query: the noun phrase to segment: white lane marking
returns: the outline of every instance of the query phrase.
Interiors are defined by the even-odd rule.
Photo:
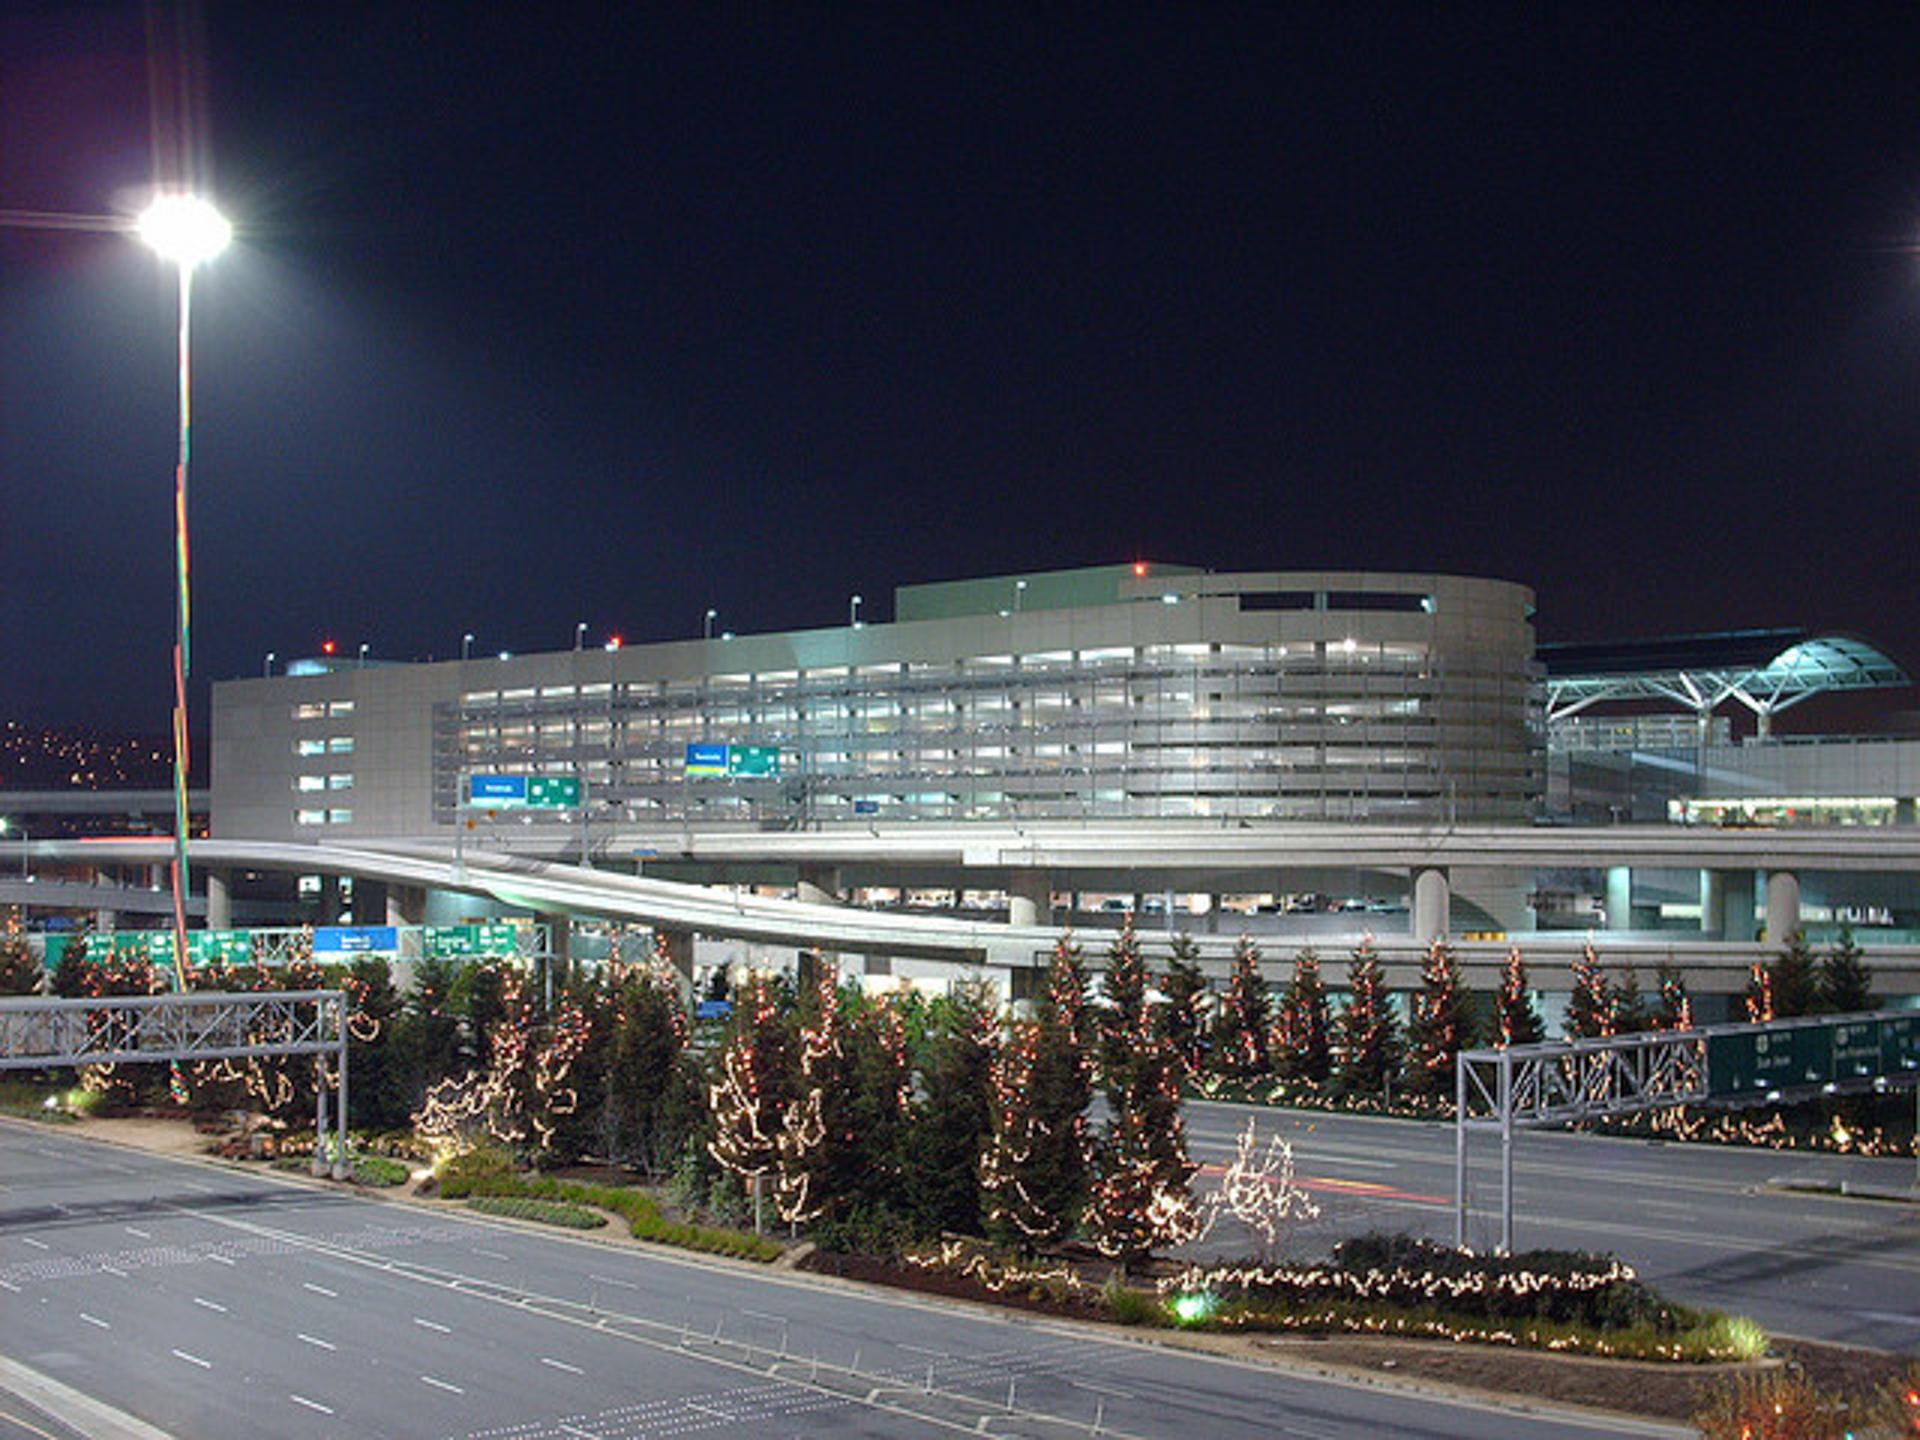
[[[128,1272],[106,1262],[102,1262],[99,1269],[104,1273],[112,1275],[118,1278],[128,1278]]]
[[[303,1289],[331,1298],[338,1298],[338,1292],[312,1282],[303,1282]]]
[[[1130,1392],[1114,1388],[1095,1385],[1084,1381],[1068,1378],[1067,1383],[1077,1388],[1099,1394],[1131,1401],[1138,1400],[1138,1396]]]
[[[440,1333],[451,1333],[450,1327],[444,1324],[416,1316],[412,1318],[416,1325]]]
[[[127,1234],[143,1239],[153,1239],[151,1232],[146,1231],[129,1225],[124,1227]]]
[[[289,1398],[295,1403],[310,1409],[326,1415],[334,1415],[334,1410],[330,1407],[297,1394],[291,1392]]]
[[[50,1250],[52,1246],[31,1236],[22,1236],[21,1239],[24,1244],[43,1250]]]
[[[204,1308],[220,1313],[228,1313],[228,1306],[203,1297],[195,1296],[192,1302]]]
[[[500,1261],[510,1261],[511,1257],[504,1253],[478,1247],[470,1247],[473,1254]]]
[[[1858,1311],[1854,1313],[1871,1320],[1908,1326],[1920,1327],[1920,1315],[1905,1313],[1878,1311]]]
[[[12,1293],[20,1293],[20,1287],[12,1282],[0,1278],[0,1288]]]
[[[540,1359],[541,1363],[556,1369],[577,1375],[585,1374],[583,1370],[575,1365],[549,1357],[542,1356]]]
[[[719,1418],[723,1421],[731,1423],[736,1419],[732,1414],[711,1406],[705,1405],[690,1399],[686,1399],[681,1402],[686,1408]]]
[[[578,1440],[603,1440],[600,1436],[594,1433],[563,1422],[558,1427],[563,1434],[574,1437]]]
[[[594,1274],[589,1274],[587,1278],[592,1282],[628,1289],[637,1290],[642,1287],[634,1283],[626,1280]]]
[[[324,1339],[301,1332],[297,1332],[296,1338],[300,1341],[328,1351],[333,1351],[337,1349],[336,1345]]]
[[[422,1382],[451,1393],[464,1395],[465,1391],[461,1387],[428,1375],[423,1374],[419,1377]]]
[[[84,1322],[102,1329],[112,1329],[111,1325],[107,1321],[93,1316],[85,1312],[80,1312],[79,1318]]]
[[[65,1204],[58,1202],[53,1202],[53,1208],[63,1215],[71,1216],[75,1214],[73,1210]]]
[[[176,1348],[170,1352],[176,1357],[188,1363],[204,1369],[211,1369],[211,1362]]]
[[[236,1261],[229,1257],[214,1253],[209,1253],[204,1257],[210,1261],[231,1267],[236,1265]]]

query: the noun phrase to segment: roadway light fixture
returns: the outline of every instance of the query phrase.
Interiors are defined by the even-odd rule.
[[[195,267],[219,254],[232,240],[232,226],[207,199],[180,191],[158,194],[135,223],[139,238],[177,269],[179,281],[178,317],[178,441],[175,495],[175,550],[177,622],[173,669],[175,697],[173,721],[175,815],[175,840],[172,878],[175,988],[185,988],[184,968],[188,952],[186,910],[188,883],[188,733],[187,680],[190,673],[190,592],[188,558],[188,486],[191,414],[191,281]]]
[[[28,868],[28,853],[25,842],[31,839],[25,827],[17,824],[6,817],[0,817],[0,835],[4,835],[17,831],[22,844],[21,857],[21,876],[23,881],[31,879]]]
[[[709,640],[713,638],[715,621],[717,620],[718,610],[709,607],[705,612],[703,626],[703,639]]]
[[[472,632],[467,632],[462,635],[461,650],[461,658],[464,662],[470,658],[472,644],[476,637]]]
[[[1014,607],[1015,614],[1022,611],[1024,594],[1028,587],[1028,580],[1020,579],[1015,582]]]
[[[272,674],[273,666],[277,658],[276,652],[268,651],[265,656],[263,666],[263,676],[270,678]]]
[[[860,608],[863,602],[863,597],[857,593],[850,597],[850,627],[856,629],[862,628],[859,616]]]
[[[587,621],[576,622],[574,641],[574,648],[576,652],[583,650],[584,644],[584,639],[588,626]]]
[[[370,647],[367,642],[361,642],[358,647],[358,666],[363,668],[365,664]]]

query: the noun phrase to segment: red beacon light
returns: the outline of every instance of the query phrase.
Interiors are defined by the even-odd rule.
[[[322,653],[327,656],[331,656],[335,654],[338,646],[334,640],[328,639],[322,643]]]
[[[1147,575],[1148,571],[1148,564],[1143,560],[1136,560],[1132,565],[1133,574],[1137,577],[1143,577]]]
[[[621,649],[623,643],[622,638],[618,635],[609,636],[604,648],[609,652],[616,652]]]

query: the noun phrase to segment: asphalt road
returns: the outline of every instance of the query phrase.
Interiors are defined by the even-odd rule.
[[[1042,1437],[1567,1437],[1678,1432],[1552,1414],[1536,1415],[1323,1381],[1046,1323],[832,1286],[724,1262],[613,1247],[90,1143],[51,1128],[6,1121],[0,1124],[0,1342],[6,1357],[179,1437],[466,1437],[470,1440],[618,1440],[695,1435],[922,1437],[958,1433]]]
[[[1920,1354],[1920,1205],[1775,1191],[1768,1182],[1787,1177],[1904,1190],[1914,1182],[1914,1159],[1865,1159],[1730,1147],[1668,1144],[1551,1132],[1520,1132],[1515,1150],[1515,1248],[1580,1248],[1615,1252],[1674,1299],[1745,1314],[1778,1333]],[[1188,1106],[1189,1143],[1194,1157],[1211,1166],[1231,1160],[1236,1136],[1251,1116],[1263,1137],[1282,1136],[1293,1145],[1296,1179],[1322,1209],[1317,1221],[1294,1226],[1283,1242],[1289,1255],[1321,1255],[1340,1236],[1376,1229],[1424,1233],[1451,1243],[1454,1233],[1454,1127],[1449,1123],[1419,1123],[1201,1103]],[[1469,1244],[1490,1249],[1498,1238],[1498,1137],[1473,1136]],[[1247,1237],[1222,1229],[1207,1248],[1245,1254]]]

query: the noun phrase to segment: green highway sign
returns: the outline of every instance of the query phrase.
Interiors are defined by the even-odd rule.
[[[775,777],[779,775],[779,749],[775,746],[747,745],[728,745],[727,750],[727,773],[729,777],[742,778]]]
[[[1852,1085],[1920,1070],[1920,1016],[1838,1017],[1789,1025],[1717,1030],[1707,1036],[1709,1091],[1713,1098],[1734,1098],[1841,1084]]]
[[[144,954],[153,964],[164,967],[173,965],[174,937],[170,930],[92,933],[86,935],[86,954],[91,961],[101,962],[112,952]],[[232,967],[253,963],[252,932],[245,930],[202,930],[189,932],[190,965],[203,966],[219,963]],[[45,944],[45,965],[50,969],[59,964],[75,937],[69,934],[48,934]]]
[[[517,954],[519,927],[509,924],[461,924],[423,927],[423,949],[425,957],[433,959],[479,956],[512,956]]]
[[[527,806],[535,808],[579,808],[583,802],[583,783],[579,777],[529,776],[527,790]]]
[[[576,776],[510,775],[473,775],[468,779],[468,806],[477,809],[577,809],[583,805],[583,781]]]

